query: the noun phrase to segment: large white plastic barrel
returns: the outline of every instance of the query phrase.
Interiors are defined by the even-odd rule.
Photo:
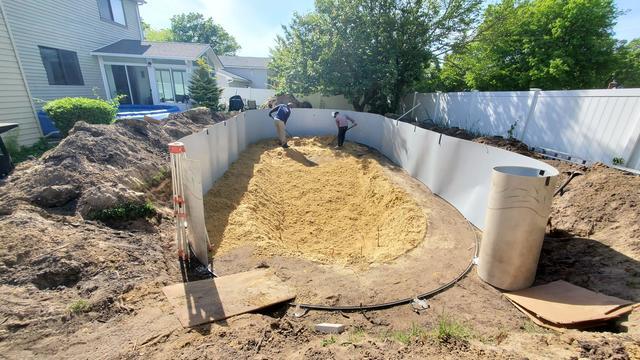
[[[512,166],[501,166],[493,168],[490,192],[478,262],[478,274],[485,281],[498,288],[506,290],[517,290],[527,288],[533,284],[549,215],[558,172],[550,172],[533,168]]]

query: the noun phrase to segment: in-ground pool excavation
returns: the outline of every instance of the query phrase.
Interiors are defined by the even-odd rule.
[[[558,174],[557,170],[543,162],[504,150],[447,136],[374,114],[349,113],[360,124],[349,133],[345,149],[335,149],[331,144],[336,131],[330,110],[295,109],[286,128],[294,137],[289,149],[279,148],[266,111],[249,111],[181,139],[184,148],[182,180],[187,222],[188,241],[197,258],[208,264],[212,256],[216,274],[221,277],[266,267],[295,291],[295,302],[311,308],[353,309],[370,308],[402,303],[446,289],[470,270],[478,249],[479,233],[483,230],[493,167],[499,166],[526,166],[538,169],[547,176]]]
[[[207,194],[204,201],[207,230],[216,255],[221,255],[239,246],[248,245],[255,247],[254,254],[263,257],[279,255],[300,257],[326,264],[334,264],[365,268],[371,264],[388,262],[417,246],[424,238],[427,226],[426,215],[412,197],[389,179],[378,155],[363,146],[350,143],[339,151],[327,145],[330,139],[321,138],[295,139],[293,148],[285,149],[274,146],[274,141],[266,140],[248,147]]]
[[[434,288],[463,270],[473,254],[475,235],[466,221],[454,208],[433,196],[423,185],[413,179],[374,150],[355,143],[348,143],[339,150],[330,145],[331,137],[294,138],[291,149],[281,149],[274,140],[264,140],[248,147],[205,196],[204,204],[206,224],[218,273],[222,275],[264,266],[272,267],[297,290],[297,301],[329,305],[385,302],[417,294],[427,287]],[[446,227],[457,236],[447,235]]]

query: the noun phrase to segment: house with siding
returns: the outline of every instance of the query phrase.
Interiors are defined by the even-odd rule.
[[[252,60],[245,63],[228,59],[228,70],[208,44],[144,41],[139,8],[146,0],[0,0],[0,122],[18,123],[20,127],[2,136],[16,136],[20,145],[30,145],[44,135],[37,116],[44,102],[63,97],[99,97],[107,100],[121,94],[121,103],[146,105],[170,104],[185,108],[188,103],[188,84],[197,59],[204,58],[215,69],[220,86],[257,87],[266,86],[266,64]]]
[[[216,73],[219,85],[223,87],[233,87],[246,88],[265,89],[269,89],[268,81],[269,73],[268,68],[269,58],[263,57],[231,56],[218,56],[222,66]]]

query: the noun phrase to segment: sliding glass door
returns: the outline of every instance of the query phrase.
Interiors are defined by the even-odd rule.
[[[187,102],[187,94],[188,88],[186,72],[185,70],[170,69],[156,69],[156,80],[160,102]]]
[[[144,66],[118,65],[105,65],[109,90],[111,98],[120,97],[120,104],[153,104],[151,93],[151,86],[149,80],[147,68]]]

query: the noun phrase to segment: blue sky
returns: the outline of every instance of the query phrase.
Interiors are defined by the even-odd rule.
[[[288,25],[294,12],[305,13],[313,9],[313,0],[279,0],[275,1],[253,0],[149,0],[140,7],[141,17],[155,28],[170,27],[170,17],[175,14],[190,12],[200,12],[207,17],[211,17],[233,35],[242,47],[237,55],[250,56],[269,56],[269,49],[273,46],[275,36],[281,32],[281,25]],[[623,10],[627,10],[626,14],[620,17],[614,30],[617,38],[629,40],[640,36],[640,0],[616,0],[617,6]]]

